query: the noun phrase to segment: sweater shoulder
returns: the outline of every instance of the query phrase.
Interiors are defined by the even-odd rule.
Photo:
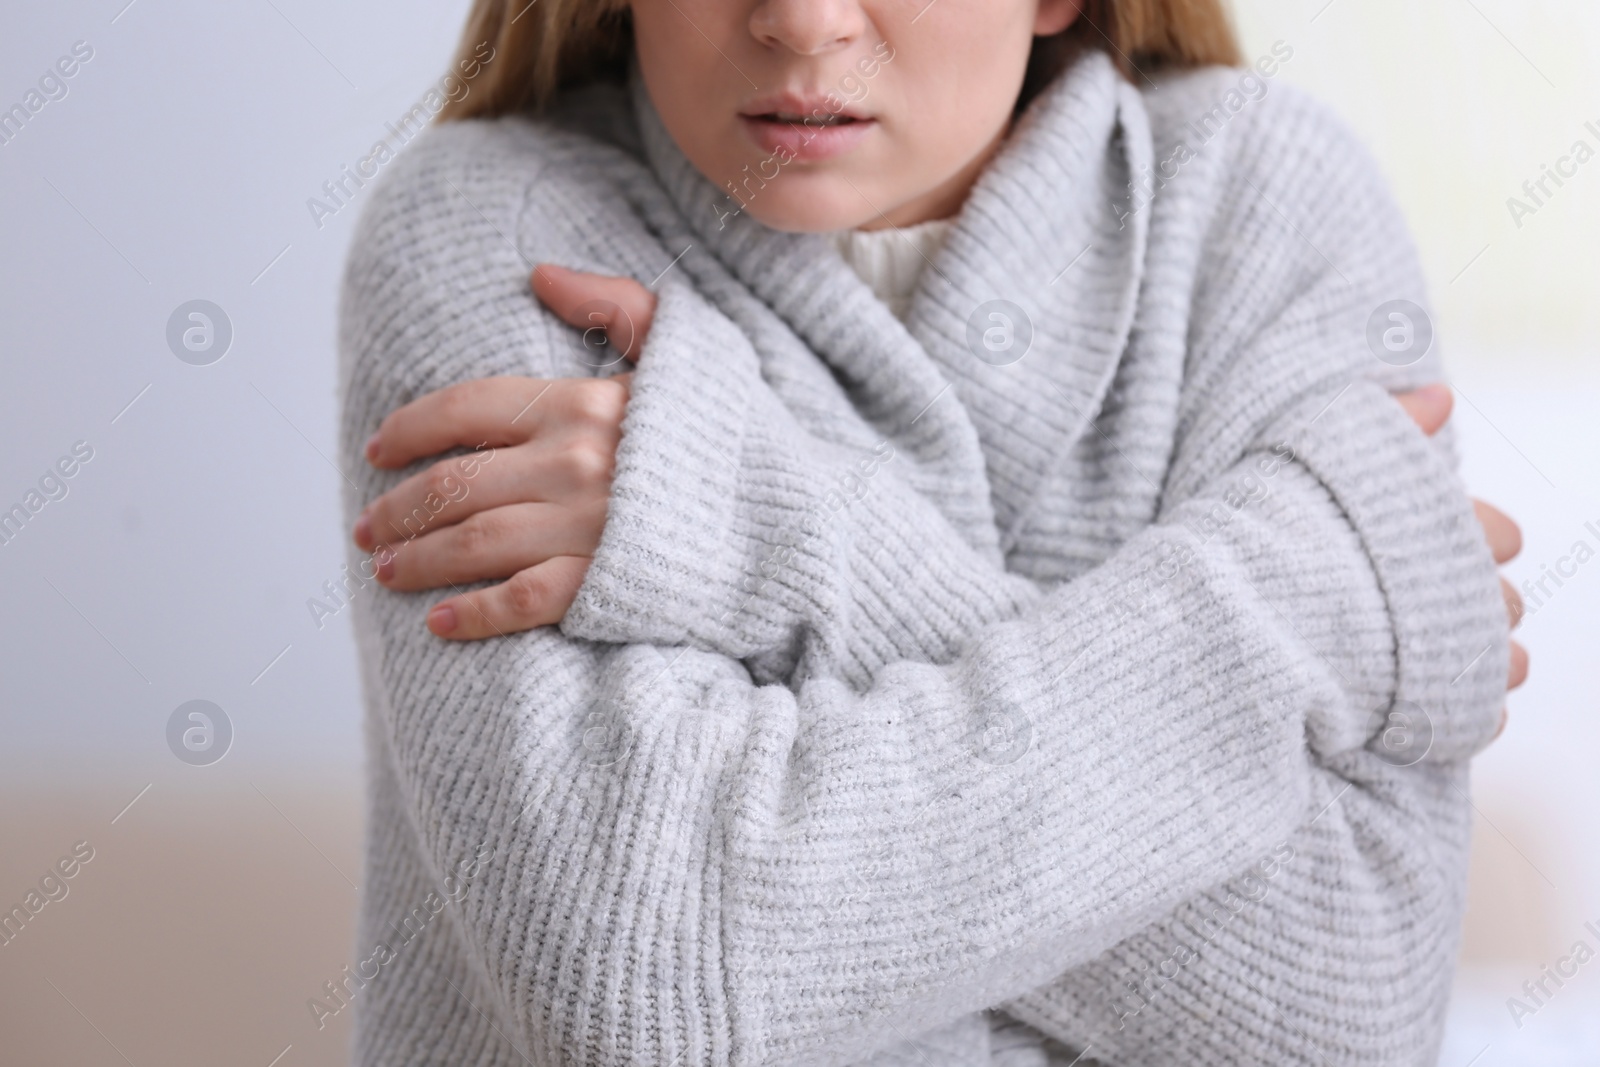
[[[1361,139],[1330,106],[1286,80],[1280,68],[1270,78],[1257,68],[1208,67],[1166,76],[1142,94],[1150,120],[1156,202],[1169,198],[1191,221],[1208,223],[1207,244],[1215,252],[1244,240],[1259,253],[1277,242],[1317,254],[1314,258],[1333,273],[1375,265],[1381,273],[1403,265],[1392,262],[1386,252],[1399,251],[1404,260],[1412,250],[1409,232],[1380,166]]]
[[[1150,270],[1159,272],[1168,289],[1185,293],[1184,394],[1180,431],[1202,453],[1224,455],[1248,420],[1236,418],[1241,396],[1263,415],[1310,390],[1333,395],[1352,380],[1370,380],[1396,391],[1443,379],[1444,372],[1421,263],[1406,220],[1378,163],[1355,132],[1325,103],[1259,68],[1211,68],[1163,76],[1142,94],[1150,121],[1153,169],[1145,208],[1150,214]],[[1398,308],[1426,342],[1404,358],[1374,348],[1372,322],[1386,323]]]
[[[1165,252],[1181,251],[1193,270],[1193,339],[1199,347],[1235,349],[1294,313],[1310,317],[1337,315],[1354,322],[1354,336],[1362,338],[1366,316],[1385,303],[1403,299],[1426,309],[1428,300],[1422,268],[1407,222],[1378,163],[1355,132],[1327,104],[1259,68],[1210,68],[1166,76],[1144,93],[1152,134],[1152,230]],[[1441,373],[1436,353],[1404,369],[1375,363],[1364,342],[1346,356],[1349,367],[1398,387],[1435,378]],[[1238,316],[1240,306],[1256,309],[1253,316]]]
[[[344,267],[339,300],[341,379],[350,410],[368,431],[380,415],[428,390],[470,378],[507,374],[574,376],[594,373],[574,332],[531,297],[528,278],[536,262],[554,262],[585,269],[604,269],[607,241],[627,249],[638,227],[620,190],[642,180],[639,160],[591,120],[574,129],[560,112],[550,118],[469,120],[428,128],[386,166],[362,209]]]
[[[1143,100],[1150,119],[1157,181],[1180,182],[1184,170],[1199,171],[1197,185],[1210,185],[1216,203],[1227,205],[1239,191],[1256,191],[1255,200],[1268,199],[1292,219],[1342,229],[1349,215],[1383,209],[1388,225],[1397,222],[1387,181],[1363,142],[1334,109],[1304,90],[1285,81],[1278,59],[1288,59],[1290,52],[1246,68],[1207,67],[1164,75],[1143,90]]]
[[[420,267],[430,263],[448,269],[450,248],[464,255],[470,248],[458,239],[462,231],[489,228],[514,243],[530,215],[551,214],[579,215],[615,211],[620,181],[639,164],[622,142],[577,128],[566,114],[548,118],[507,117],[458,121],[430,127],[409,144],[381,176],[358,221],[350,253],[350,268],[402,255]]]

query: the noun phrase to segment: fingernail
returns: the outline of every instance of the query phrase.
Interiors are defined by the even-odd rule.
[[[371,522],[368,513],[364,510],[356,521],[353,532],[353,538],[358,547],[368,551],[372,546]]]
[[[377,563],[376,575],[381,582],[387,582],[393,578],[395,573],[395,556],[393,551],[381,549],[373,555]]]
[[[365,458],[370,462],[375,462],[377,458],[380,446],[380,432],[374,432],[368,439],[365,444],[363,450]]]
[[[427,619],[427,625],[432,632],[441,636],[447,635],[454,630],[457,624],[456,610],[450,604],[441,604],[434,607],[429,613]]]

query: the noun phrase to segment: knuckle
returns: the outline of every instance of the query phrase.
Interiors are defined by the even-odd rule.
[[[460,417],[463,405],[463,396],[460,386],[453,386],[442,391],[438,394],[432,407],[431,420],[437,423],[451,423],[457,421]]]
[[[522,572],[512,577],[506,584],[505,598],[507,606],[514,615],[521,619],[536,617],[550,598],[548,586],[541,576],[530,572]]]
[[[565,446],[561,453],[561,461],[570,479],[578,486],[608,485],[612,476],[615,458],[613,449],[598,441],[590,438],[584,438],[572,442]]]
[[[459,524],[456,535],[457,543],[456,548],[463,555],[474,558],[482,556],[488,552],[499,534],[498,524],[483,513],[479,513],[469,517]]]
[[[427,493],[433,497],[446,499],[451,497],[458,483],[452,463],[442,462],[431,467],[424,478],[423,485]],[[438,505],[438,500],[429,503],[430,510]]]
[[[441,413],[450,418],[458,418],[473,405],[479,392],[487,383],[477,380],[457,383],[445,389],[441,394]]]
[[[610,379],[585,379],[573,392],[571,399],[571,412],[575,421],[597,427],[611,428],[620,425],[627,397],[626,387]]]

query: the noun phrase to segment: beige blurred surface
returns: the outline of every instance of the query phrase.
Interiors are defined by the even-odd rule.
[[[119,818],[118,813],[143,787],[7,788],[0,792],[0,900],[7,911],[78,841],[88,841],[95,854],[70,881],[66,897],[47,904],[0,952],[0,1063],[8,1067],[198,1067],[221,1064],[275,1067],[330,1067],[348,1062],[349,1012],[342,1012],[319,1031],[305,1002],[350,959],[356,894],[348,879],[359,878],[360,803],[357,788],[275,785],[263,776],[224,778],[223,764],[160,779]]]
[[[1491,816],[1479,815],[1475,819],[1467,912],[1463,931],[1462,964],[1467,967],[1487,968],[1524,966],[1536,970],[1540,963],[1554,959],[1571,945],[1571,931],[1564,928],[1562,900],[1540,865],[1554,869],[1547,855],[1553,847],[1547,836],[1534,831],[1532,815],[1499,809]]]

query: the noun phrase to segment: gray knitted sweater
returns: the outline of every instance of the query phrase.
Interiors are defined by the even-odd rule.
[[[1436,1050],[1461,912],[1468,827],[1466,760],[1493,734],[1503,691],[1508,636],[1493,566],[1444,444],[1426,440],[1384,390],[1441,377],[1435,355],[1402,370],[1376,360],[1365,337],[1372,310],[1396,297],[1426,302],[1407,234],[1369,159],[1325,113],[1283,87],[1238,108],[1226,105],[1237,72],[1205,70],[1136,90],[1091,52],[1038,98],[979,182],[900,323],[821,237],[766,230],[686,162],[637,86],[575,94],[552,117],[440,127],[411,149],[371,195],[348,265],[342,308],[343,467],[359,482],[347,512],[398,481],[361,463],[359,447],[387,411],[427,391],[476,376],[597,374],[592,353],[528,293],[529,264],[545,260],[652,282],[660,300],[628,409],[603,541],[562,626],[475,643],[444,643],[424,629],[432,595],[372,591],[357,607],[370,755],[369,838],[357,961],[340,992],[356,1012],[362,1065],[1000,1063],[982,1012],[995,1007],[1070,1051],[1115,1064],[1420,1063]]]

